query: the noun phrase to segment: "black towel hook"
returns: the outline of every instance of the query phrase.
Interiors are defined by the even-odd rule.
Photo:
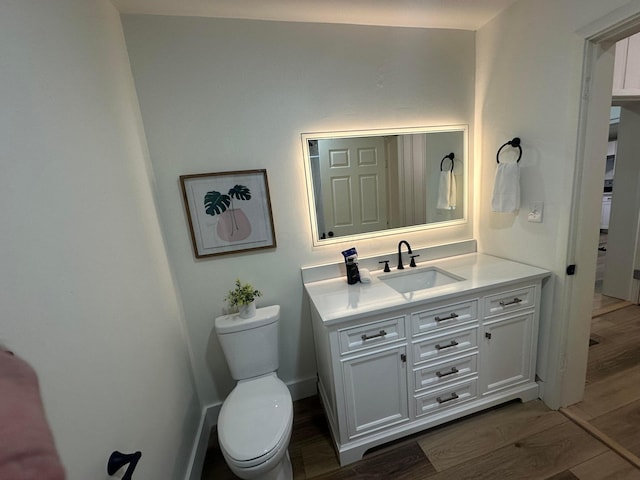
[[[498,164],[500,163],[499,158],[500,153],[505,146],[509,145],[513,147],[514,148],[518,148],[519,152],[519,155],[516,163],[520,163],[519,162],[522,156],[522,152],[521,141],[519,137],[514,137],[513,139],[503,144],[499,149],[496,155],[496,159]]]
[[[452,152],[447,155],[444,156],[441,161],[440,167],[440,171],[443,171],[443,164],[446,158],[451,160],[451,172],[453,172],[454,166],[454,158],[455,156],[453,152]]]

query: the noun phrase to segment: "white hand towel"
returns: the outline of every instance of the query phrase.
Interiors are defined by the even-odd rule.
[[[519,164],[514,162],[509,163],[500,163],[497,168],[492,201],[492,210],[495,212],[512,212],[517,211],[520,207],[520,179]]]
[[[456,208],[456,200],[457,194],[455,177],[451,171],[447,170],[448,171],[441,171],[440,173],[438,194],[437,201],[437,209],[446,210],[452,210]]]

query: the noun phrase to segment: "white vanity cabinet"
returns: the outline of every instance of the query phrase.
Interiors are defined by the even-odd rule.
[[[325,300],[334,296],[327,283],[317,286],[305,284],[310,300],[318,369],[318,389],[342,466],[357,461],[370,448],[513,399],[531,400],[538,397],[538,386],[535,380],[536,348],[542,279],[549,273],[536,268],[536,275],[505,282],[490,281],[470,285],[475,288],[443,289],[444,294],[409,300],[398,297],[397,306],[382,297],[383,287],[355,286],[350,292],[352,301],[356,292],[361,303],[345,309],[344,317],[340,319],[337,310],[330,311]],[[369,293],[385,306],[382,312],[369,306],[367,300]]]

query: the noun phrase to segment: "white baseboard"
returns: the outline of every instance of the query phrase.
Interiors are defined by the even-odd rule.
[[[295,401],[317,395],[317,376],[312,377],[287,384],[288,389],[289,388],[293,401]]]
[[[208,448],[210,433],[218,416],[220,405],[203,408],[202,414],[198,430],[185,476],[185,480],[200,480],[202,475],[202,471],[206,454]]]
[[[185,480],[201,480],[202,471],[209,443],[210,435],[211,431],[216,424],[222,403],[217,403],[208,406],[203,409],[197,436],[195,440],[185,478]],[[312,396],[317,395],[316,376],[286,384],[294,401]]]

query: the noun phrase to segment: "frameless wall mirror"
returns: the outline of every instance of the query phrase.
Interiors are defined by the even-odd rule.
[[[468,129],[466,125],[332,132],[302,134],[303,146],[312,231],[314,245],[321,245],[462,223],[467,222]]]

